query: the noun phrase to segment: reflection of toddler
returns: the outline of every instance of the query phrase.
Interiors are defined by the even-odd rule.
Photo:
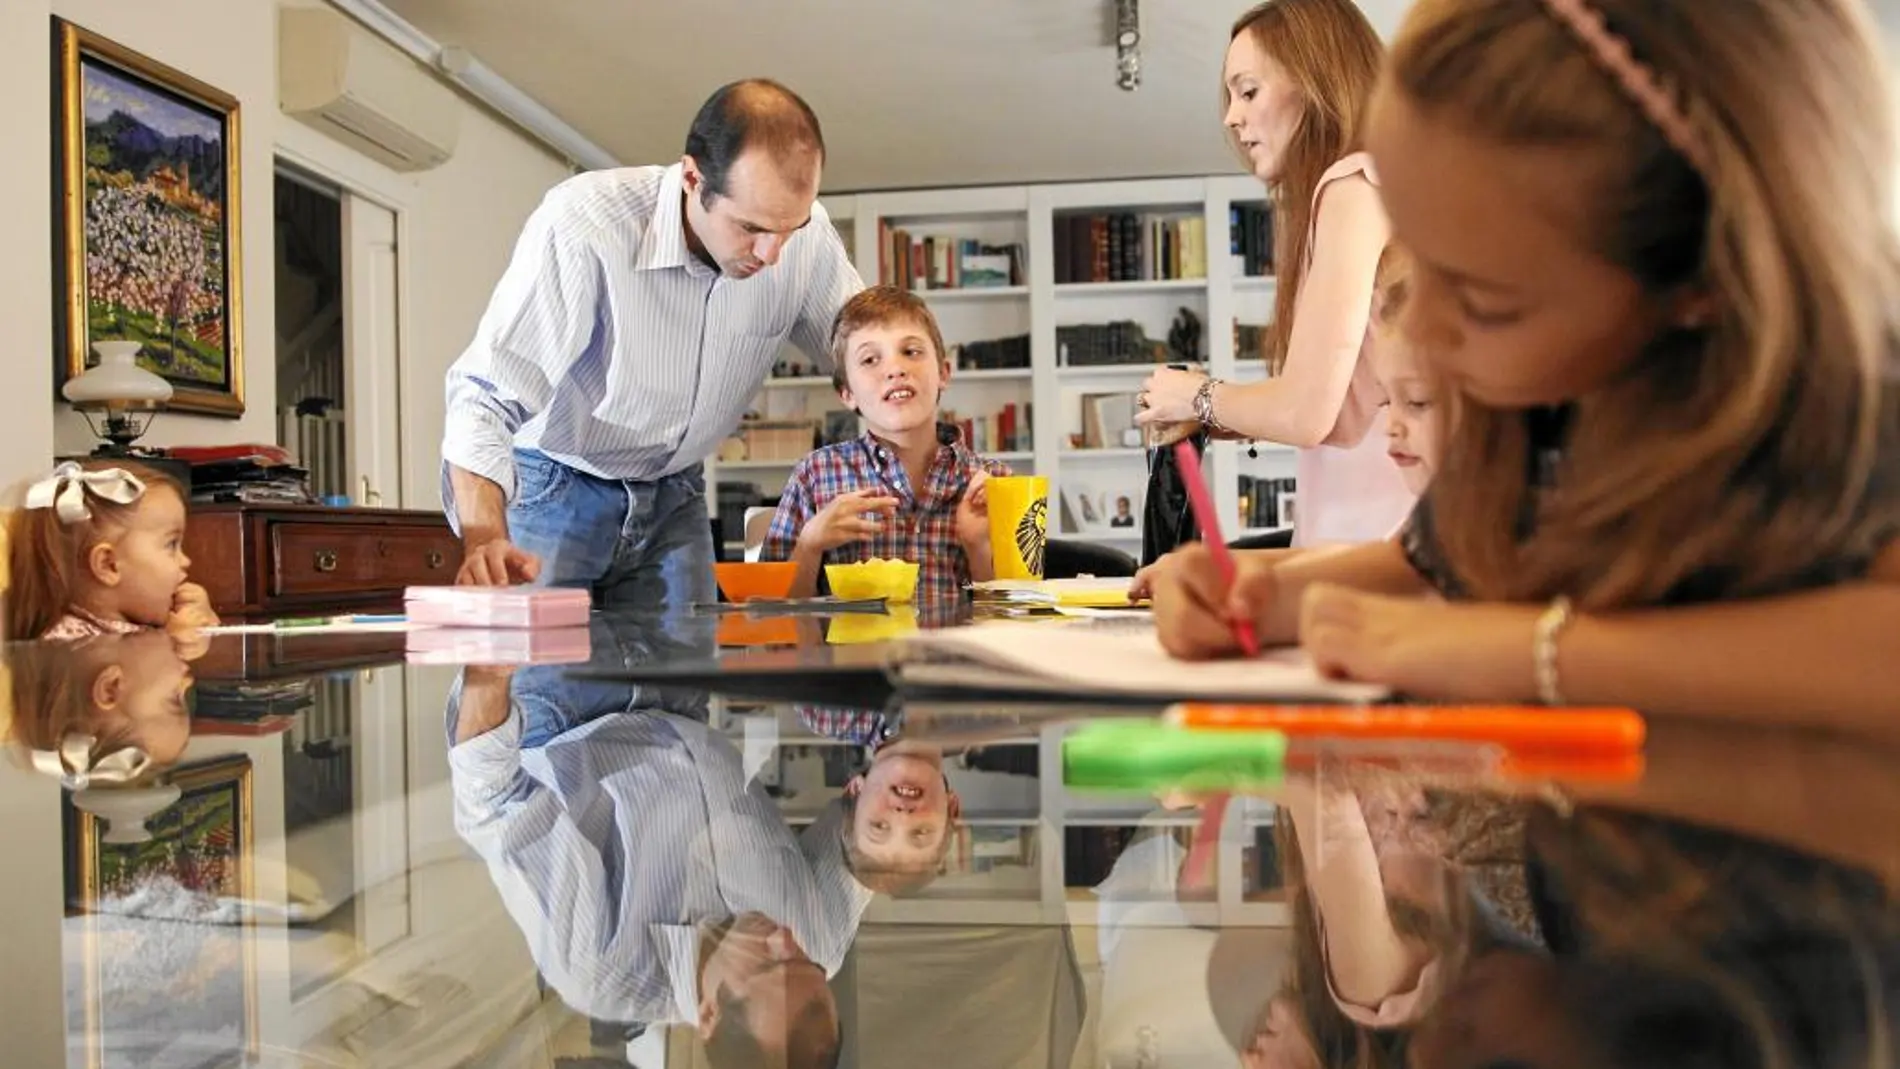
[[[77,642],[20,647],[0,670],[11,676],[0,695],[0,740],[35,769],[58,777],[74,791],[92,785],[129,783],[178,763],[190,738],[191,724],[185,700],[192,679],[185,660],[171,637],[159,631],[120,635],[108,635]]]

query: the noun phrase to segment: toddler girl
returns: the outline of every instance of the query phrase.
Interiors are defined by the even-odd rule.
[[[5,605],[8,637],[66,639],[160,627],[187,629],[217,624],[204,588],[185,580],[189,562],[182,549],[186,517],[184,493],[172,480],[130,462],[66,462],[27,489],[23,503],[6,518],[11,585]]]

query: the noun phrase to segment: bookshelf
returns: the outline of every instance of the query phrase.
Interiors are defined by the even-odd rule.
[[[1239,353],[1238,333],[1252,334],[1272,319],[1276,280],[1264,270],[1263,189],[1250,175],[881,192],[820,198],[867,284],[907,276],[930,305],[952,354],[971,354],[974,343],[1027,338],[1026,367],[956,367],[943,406],[975,425],[1010,410],[1029,440],[977,441],[1020,472],[1050,476],[1053,534],[1104,542],[1139,556],[1147,453],[1113,426],[1155,364],[1090,363],[1119,353],[1164,347],[1185,315],[1198,323],[1197,363],[1212,374],[1235,381],[1258,381],[1268,373],[1261,360]],[[1291,481],[1296,451],[1272,444],[1213,443],[1205,463],[1227,536],[1273,529],[1247,489]],[[762,416],[816,419],[840,407],[827,376],[810,373],[766,382],[753,406]],[[792,462],[743,460],[709,464],[708,484],[743,483],[766,501],[778,495]],[[1099,250],[1085,263],[1077,242],[1106,230],[1116,257],[1104,265]],[[1121,497],[1129,497],[1136,526],[1110,526]]]

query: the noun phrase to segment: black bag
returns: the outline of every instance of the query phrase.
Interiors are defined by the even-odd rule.
[[[1199,539],[1200,534],[1175,454],[1175,446],[1164,446],[1147,449],[1148,477],[1143,514],[1141,564],[1146,566],[1182,545]],[[1204,430],[1188,437],[1198,455],[1204,455],[1209,436]]]

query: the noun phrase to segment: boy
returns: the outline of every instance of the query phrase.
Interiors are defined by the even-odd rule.
[[[821,448],[800,462],[790,475],[762,549],[761,560],[796,562],[792,597],[816,594],[824,564],[895,558],[919,563],[917,602],[928,606],[958,599],[967,583],[994,578],[983,481],[990,475],[1010,475],[1008,466],[983,459],[964,446],[955,428],[938,422],[939,401],[951,374],[938,325],[922,298],[886,285],[862,290],[839,310],[831,335],[832,380],[842,402],[861,416],[867,429],[859,438]]]

